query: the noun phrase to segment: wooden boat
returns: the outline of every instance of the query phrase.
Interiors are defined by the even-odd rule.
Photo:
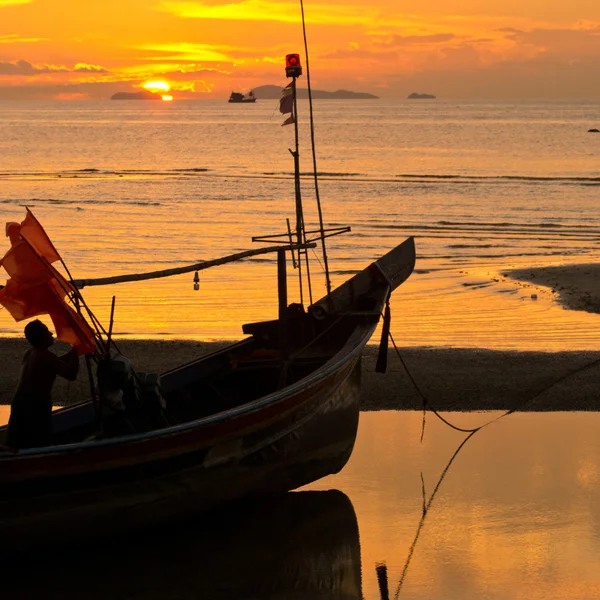
[[[230,96],[228,102],[233,103],[254,103],[257,99],[251,90],[247,96],[242,93],[232,91]]]
[[[96,440],[98,417],[91,402],[56,411],[53,416],[54,446],[24,450],[18,453],[0,452],[0,535],[1,539],[35,537],[41,532],[55,540],[73,534],[71,524],[77,523],[83,533],[94,536],[210,508],[244,496],[291,490],[340,470],[350,457],[357,432],[361,352],[375,330],[388,295],[411,274],[415,261],[414,241],[410,238],[304,311],[297,305],[283,306],[277,320],[244,325],[248,339],[162,374],[159,380],[165,407],[161,412],[152,394],[123,413],[106,411],[103,419],[104,437]],[[4,440],[6,428],[0,428],[0,446]]]
[[[245,599],[358,600],[362,599],[360,544],[355,512],[349,498],[339,490],[300,492],[264,497],[237,507],[236,511],[215,511],[190,523],[179,523],[136,536],[121,537],[102,543],[58,551],[44,552],[37,556],[3,560],[2,591],[5,598],[36,598],[68,600],[94,600],[129,597],[167,600],[177,598],[205,598],[213,600]]]
[[[324,238],[349,231],[349,227],[331,229],[305,230],[299,184],[298,131],[296,118],[296,148],[294,152],[296,201],[295,244],[288,223],[288,234],[253,238],[257,241],[289,240],[290,244],[241,253],[214,261],[158,272],[71,283],[77,286],[139,280],[197,270],[250,255],[277,251],[279,319],[244,325],[245,340],[154,377],[135,373],[125,359],[109,354],[110,334],[105,344],[98,328],[96,341],[106,355],[96,354],[100,402],[89,401],[54,412],[52,446],[0,452],[0,539],[33,540],[41,536],[56,542],[77,535],[98,536],[212,508],[241,497],[292,490],[342,469],[352,453],[358,424],[361,364],[361,353],[375,330],[392,292],[411,275],[415,261],[414,240],[409,238],[331,292]],[[304,308],[302,265],[316,239],[322,242],[328,295]],[[291,251],[300,276],[300,303],[288,303],[286,251]],[[291,55],[295,61],[285,72],[293,79],[292,94],[296,107],[296,78],[301,72],[298,55]],[[0,428],[0,446],[6,442],[6,428]],[[382,335],[387,347],[388,318]],[[80,293],[76,305],[85,301]]]

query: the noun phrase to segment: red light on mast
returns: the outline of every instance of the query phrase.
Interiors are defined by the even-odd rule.
[[[300,54],[289,54],[287,55],[286,56],[286,67],[290,67],[301,66],[300,58]]]
[[[285,59],[286,75],[288,77],[299,77],[302,73],[302,68],[299,54],[287,54]]]

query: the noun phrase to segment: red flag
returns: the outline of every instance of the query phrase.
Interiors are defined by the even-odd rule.
[[[91,352],[95,349],[94,333],[85,320],[66,304],[65,297],[68,293],[75,291],[71,284],[50,264],[61,258],[42,227],[29,210],[22,224],[14,223],[7,224],[6,232],[11,242],[11,247],[0,262],[10,277],[5,287],[0,290],[0,302],[11,314],[15,320],[19,321],[43,314],[49,314],[56,328],[57,338],[74,346],[80,355]]]
[[[282,126],[295,123],[295,120],[294,115],[292,115],[286,119],[282,124]]]
[[[21,237],[26,239],[39,255],[45,259],[48,263],[52,263],[60,259],[60,255],[54,246],[43,228],[39,222],[34,216],[32,212],[27,208],[27,214],[25,220],[21,223],[20,233]]]

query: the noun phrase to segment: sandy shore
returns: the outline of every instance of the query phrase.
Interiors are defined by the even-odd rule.
[[[460,411],[510,409],[521,405],[524,410],[600,410],[600,352],[507,352],[473,349],[408,348],[399,350],[410,376],[394,351],[389,352],[388,373],[381,375],[374,373],[376,348],[368,346],[363,361],[363,379],[362,410],[398,409],[421,409],[424,395],[431,406],[439,409]],[[600,264],[575,265],[505,271],[504,276],[550,288],[565,308],[600,313]],[[118,341],[120,350],[133,361],[136,370],[159,373],[189,361],[225,345],[225,343],[149,340],[149,341]],[[0,339],[0,404],[9,404],[15,387],[21,358],[28,346],[24,339]],[[71,403],[89,395],[85,368],[83,363],[78,380],[72,384],[58,379],[54,391],[54,399],[60,403]],[[58,353],[67,350],[58,343],[55,349]],[[413,379],[421,392],[416,390]]]
[[[568,352],[554,353],[532,352],[502,352],[485,350],[409,348],[400,350],[403,360],[411,375],[432,406],[441,410],[461,411],[507,409],[519,406],[549,387],[553,382],[586,365],[594,363],[592,367],[583,370],[552,387],[524,406],[522,410],[600,410],[600,352]],[[384,375],[374,373],[377,348],[368,346],[363,359],[363,391],[361,409],[366,410],[397,409],[421,409],[422,400],[395,352],[389,351],[388,372]],[[121,341],[118,348],[133,361],[137,371],[160,372],[187,362],[224,344],[177,341]],[[14,339],[0,339],[0,404],[10,403],[15,384],[21,357],[28,345],[25,341]],[[70,403],[87,396],[88,383],[83,363],[78,380],[72,384],[58,379],[54,391],[55,400]],[[57,353],[62,350],[57,343]]]
[[[566,308],[577,310],[582,310],[595,313],[600,313],[600,264],[586,264],[546,267],[503,271],[502,275],[518,280],[549,288],[556,294],[559,302]]]

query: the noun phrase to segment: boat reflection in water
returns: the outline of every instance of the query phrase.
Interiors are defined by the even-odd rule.
[[[101,546],[80,547],[61,554],[45,551],[10,565],[4,563],[2,582],[3,598],[81,599],[110,598],[205,599],[238,598],[263,600],[284,599],[312,599],[351,600],[361,598],[361,570],[358,528],[353,506],[346,495],[336,490],[319,492],[294,492],[257,499],[207,515],[195,523],[186,522],[168,530],[148,532],[132,541],[117,538]]]

